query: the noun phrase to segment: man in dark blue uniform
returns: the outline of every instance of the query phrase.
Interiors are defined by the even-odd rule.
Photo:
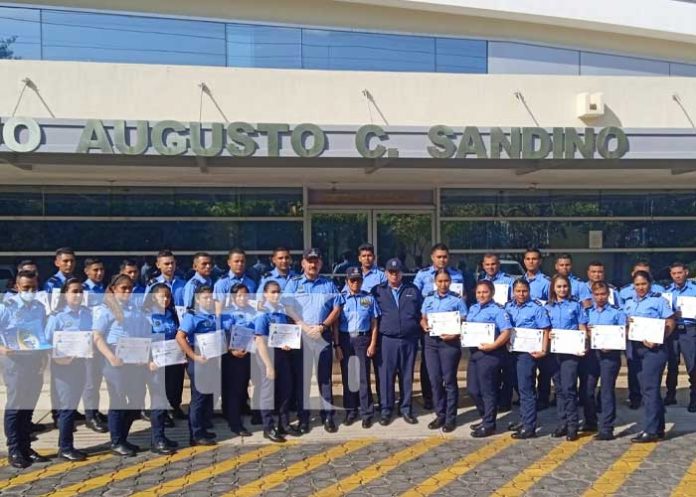
[[[384,426],[390,424],[395,404],[395,380],[397,373],[402,377],[403,388],[401,395],[401,412],[405,421],[410,424],[416,424],[417,420],[412,413],[412,390],[415,359],[422,330],[420,324],[423,297],[420,290],[415,285],[403,282],[403,266],[400,259],[389,259],[386,266],[387,282],[374,287],[372,292],[382,313],[379,322],[379,341],[378,350],[381,391],[381,415],[379,423]]]
[[[218,280],[214,286],[214,291],[216,303],[215,306],[217,315],[221,314],[224,308],[228,307],[230,290],[237,284],[243,284],[248,290],[250,294],[256,293],[256,282],[246,274],[246,254],[242,248],[233,248],[228,253],[228,259],[227,261],[229,268],[228,274]]]
[[[212,287],[213,283],[211,277],[213,262],[211,255],[206,252],[198,252],[193,255],[193,268],[195,273],[187,282],[184,287],[183,294],[183,305],[189,309],[194,309],[194,294],[196,289],[200,286],[204,285]]]
[[[48,308],[49,311],[54,311],[57,304],[60,290],[64,282],[70,277],[72,277],[76,267],[76,258],[75,253],[70,247],[61,247],[55,252],[54,264],[58,271],[47,280],[43,289],[46,293]]]

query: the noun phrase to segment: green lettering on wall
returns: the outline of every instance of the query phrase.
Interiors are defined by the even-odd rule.
[[[113,149],[108,136],[101,120],[90,119],[86,122],[81,135],[76,151],[76,153],[89,153],[90,150],[97,149],[106,154],[113,154]]]
[[[565,128],[565,141],[564,145],[565,153],[565,158],[570,159],[575,158],[576,151],[579,151],[582,158],[587,159],[591,159],[594,157],[595,147],[595,134],[594,129],[589,127],[584,129],[584,139],[580,137],[578,131],[574,128]]]
[[[476,154],[477,158],[482,159],[487,158],[487,154],[486,149],[478,129],[479,128],[470,126],[465,128],[458,148],[457,157],[460,158],[464,158],[470,154]]]
[[[455,136],[454,130],[448,126],[442,125],[434,125],[428,131],[428,137],[433,146],[427,146],[427,152],[431,157],[439,159],[448,159],[453,157],[456,152],[456,146],[453,140]]]
[[[547,157],[551,151],[552,144],[551,139],[547,131],[542,128],[534,127],[523,128],[522,135],[522,159],[542,159]],[[538,142],[538,149],[536,146]]]
[[[190,131],[191,149],[196,156],[211,157],[217,156],[221,153],[223,146],[224,128],[222,123],[213,123],[211,126],[211,142],[209,146],[205,147],[204,132],[201,123],[197,122],[190,122]]]
[[[490,157],[493,159],[497,159],[501,158],[501,151],[504,151],[508,158],[513,159],[519,159],[521,154],[521,141],[522,141],[520,128],[511,128],[510,133],[510,139],[507,138],[505,133],[500,127],[495,127],[490,129]]]
[[[289,125],[280,123],[259,123],[257,127],[258,131],[267,135],[268,148],[268,157],[279,157],[281,146],[281,139],[280,134],[289,132]]]
[[[623,157],[629,150],[629,141],[623,130],[617,127],[606,127],[600,131],[597,137],[597,150],[602,157],[606,159],[618,159]],[[615,148],[611,151],[609,147],[612,141],[616,142]]]
[[[307,123],[303,123],[294,128],[291,135],[291,144],[295,154],[299,157],[317,157],[321,155],[325,149],[326,145],[326,137],[324,132],[316,125]],[[308,136],[312,136],[312,148],[306,148],[306,141]]]
[[[230,141],[227,145],[227,149],[233,157],[252,157],[258,148],[258,145],[252,136],[256,134],[256,130],[251,124],[244,122],[234,122],[229,124],[227,131],[228,137]]]
[[[370,142],[373,137],[375,137],[382,141],[388,140],[388,134],[379,125],[363,125],[357,131],[355,137],[355,145],[358,152],[363,158],[374,159],[381,158],[386,153],[387,149],[383,145],[379,144],[372,148],[370,148]]]
[[[149,128],[147,121],[136,121],[136,134],[132,144],[127,133],[128,128],[125,121],[121,120],[114,123],[114,147],[121,153],[127,155],[140,155],[145,153],[149,144],[149,138],[148,134]]]
[[[152,127],[152,140],[154,148],[159,154],[171,156],[184,154],[188,148],[188,138],[184,133],[188,130],[181,122],[172,120],[166,120],[155,123]]]

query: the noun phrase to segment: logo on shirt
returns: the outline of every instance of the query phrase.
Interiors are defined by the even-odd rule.
[[[360,299],[360,305],[365,308],[369,308],[370,304],[370,299],[368,298],[364,298]]]

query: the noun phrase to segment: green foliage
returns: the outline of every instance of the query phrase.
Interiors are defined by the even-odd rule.
[[[6,38],[0,38],[0,59],[19,59],[19,57],[15,56],[13,51],[10,47],[16,40],[18,36],[13,36]]]

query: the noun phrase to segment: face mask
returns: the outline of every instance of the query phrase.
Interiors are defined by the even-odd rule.
[[[36,294],[34,291],[26,291],[24,292],[19,292],[20,297],[24,302],[28,303],[32,302],[35,298]]]

